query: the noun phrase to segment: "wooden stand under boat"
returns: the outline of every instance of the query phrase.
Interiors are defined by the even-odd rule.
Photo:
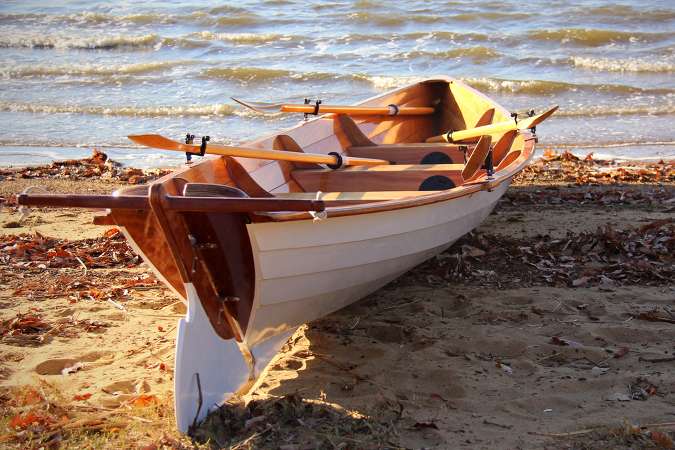
[[[178,170],[148,186],[124,188],[109,196],[23,194],[18,203],[29,205],[107,208],[107,213],[95,219],[98,224],[114,224],[122,228],[129,241],[163,281],[188,304],[188,313],[179,323],[176,347],[175,381],[176,419],[182,432],[230,396],[248,390],[284,342],[301,324],[322,317],[363,297],[445,249],[484,220],[506,190],[512,177],[526,166],[533,154],[536,136],[528,130],[493,127],[494,133],[456,143],[425,143],[426,139],[449,132],[510,121],[510,112],[458,80],[441,78],[426,80],[367,100],[358,106],[383,107],[392,104],[413,108],[434,105],[433,114],[384,116],[323,115],[284,132],[244,144],[247,149],[258,149],[257,158],[281,150],[274,160],[224,156],[210,157]],[[288,152],[301,156],[306,152],[325,155],[334,151],[342,158],[373,158],[395,163],[330,169],[315,163],[323,159],[283,158]]]

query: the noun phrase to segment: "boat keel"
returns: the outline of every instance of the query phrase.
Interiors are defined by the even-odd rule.
[[[186,433],[191,426],[204,418],[208,412],[250,385],[253,361],[247,361],[236,340],[232,339],[224,340],[214,332],[193,285],[186,282],[188,305],[186,317],[179,319],[177,332],[174,377],[175,401],[175,411],[177,426],[181,432]]]
[[[191,426],[203,420],[210,411],[218,407],[235,395],[245,394],[253,385],[282,346],[298,327],[290,327],[254,345],[250,348],[244,343],[238,342],[234,339],[223,339],[215,333],[202,306],[194,286],[186,282],[185,286],[188,303],[187,315],[179,320],[177,333],[174,375],[175,414],[178,430],[186,434]]]

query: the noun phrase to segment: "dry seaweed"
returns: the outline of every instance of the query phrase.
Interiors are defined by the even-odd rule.
[[[583,158],[578,157],[567,151],[559,153],[547,148],[542,158],[533,162],[514,178],[514,184],[541,184],[561,182],[581,184],[657,183],[675,182],[675,167],[672,161],[644,162],[613,160],[597,160],[592,157],[592,153]]]
[[[135,254],[120,232],[116,231],[114,233],[106,232],[104,236],[100,238],[78,240],[76,241],[46,237],[37,232],[33,234],[9,235],[0,236],[0,262],[7,267],[13,267],[17,269],[24,269],[32,267],[43,268],[71,268],[84,266],[88,268],[112,268],[135,267],[141,262],[139,257]]]
[[[370,449],[392,447],[387,443],[393,432],[389,425],[377,422],[373,419],[328,403],[304,399],[295,393],[280,398],[262,401],[254,400],[245,405],[226,404],[213,412],[199,425],[191,429],[190,434],[196,441],[209,444],[214,448],[303,448],[346,448]]]
[[[169,173],[169,169],[149,169],[145,170],[136,168],[124,167],[120,164],[109,159],[106,154],[94,148],[91,157],[87,158],[61,161],[56,161],[48,165],[36,166],[21,168],[0,168],[0,180],[31,179],[41,179],[45,178],[77,180],[94,178],[122,182],[130,184],[138,184],[145,183]]]
[[[608,226],[599,228],[594,232],[569,233],[563,238],[555,239],[548,235],[541,235],[535,240],[487,234],[472,233],[459,240],[455,245],[408,276],[414,278],[423,277],[426,282],[443,283],[447,282],[504,286],[518,286],[540,284],[556,286],[580,287],[597,286],[608,291],[619,285],[669,285],[675,276],[675,225],[672,219],[655,221],[641,227],[621,230]]]

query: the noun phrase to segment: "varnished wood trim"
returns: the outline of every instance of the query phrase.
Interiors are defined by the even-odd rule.
[[[281,134],[276,136],[273,143],[273,149],[278,150],[293,152],[304,153],[304,151],[296,141],[291,137],[285,134]],[[287,162],[279,161],[279,165],[285,164],[289,166],[289,170],[296,168],[312,169],[323,168],[317,164],[297,162]]]
[[[535,137],[530,132],[520,132],[525,138],[525,148],[513,163],[495,172],[493,181],[480,180],[449,190],[413,198],[394,200],[333,208],[328,201],[326,212],[329,217],[337,217],[353,215],[366,214],[416,207],[462,197],[487,189],[493,189],[508,181],[525,167],[534,154]],[[306,213],[270,213],[263,215],[269,220],[277,221],[296,220],[306,220],[312,217]]]
[[[199,197],[165,196],[163,200],[164,207],[168,210],[184,212],[209,212],[220,213],[280,211],[324,211],[325,205],[322,201],[310,200],[299,200],[275,198],[253,198]]]
[[[301,199],[310,200],[317,199],[328,202],[332,205],[332,201],[343,200],[376,201],[397,199],[413,197],[417,197],[434,193],[439,191],[371,191],[367,192],[311,192],[278,194],[277,197],[288,199]]]
[[[335,129],[336,134],[341,132],[349,142],[349,146],[359,146],[363,147],[374,146],[377,145],[369,139],[358,126],[352,118],[344,114],[339,114],[334,116],[336,131]]]
[[[437,152],[445,154],[453,163],[460,164],[464,162],[464,151],[460,148],[466,148],[466,146],[451,144],[442,145],[436,144],[386,144],[382,145],[361,147],[349,147],[348,153],[355,156],[371,158],[387,159],[397,164],[419,164],[425,156],[431,153]]]
[[[361,191],[390,190],[394,191],[403,190],[418,190],[422,182],[432,176],[441,175],[450,179],[457,186],[462,184],[461,171],[464,165],[446,164],[438,164],[434,165],[401,165],[351,168],[337,171],[325,170],[296,170],[292,174],[295,180],[302,186],[305,191]]]
[[[253,179],[249,173],[236,159],[229,157],[225,157],[224,159],[228,173],[233,180],[235,180],[236,187],[242,189],[245,193],[251,197],[258,197],[262,198],[269,197],[274,197],[268,191],[264,189]]]
[[[19,194],[17,197],[17,203],[21,205],[36,206],[59,207],[91,208],[94,209],[145,209],[149,208],[148,200],[147,196],[138,196],[124,195],[120,196],[106,195],[70,194]]]

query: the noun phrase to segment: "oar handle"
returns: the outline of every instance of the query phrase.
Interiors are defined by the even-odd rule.
[[[389,115],[393,116],[400,115],[429,115],[435,113],[435,108],[431,107],[400,107],[396,105],[390,105],[383,107],[351,106],[325,105],[301,105],[285,104],[280,107],[281,112],[315,114],[330,113],[360,115]]]
[[[335,168],[345,166],[368,165],[387,165],[391,163],[387,160],[344,156],[336,153],[324,155],[324,154],[296,152],[277,150],[254,149],[241,147],[223,146],[215,144],[207,145],[206,152],[212,154],[217,154],[227,156],[285,161],[321,164],[325,164]]]
[[[329,154],[309,153],[230,146],[208,143],[204,148],[206,153],[226,156],[308,163],[325,164],[332,168],[338,168],[344,166],[369,165],[387,165],[392,163],[386,160],[345,156],[333,151]],[[201,152],[203,146],[183,143],[166,138],[160,135],[133,135],[129,136],[132,141],[145,146],[167,150],[192,153]]]
[[[486,125],[468,129],[455,131],[450,131],[446,133],[428,138],[425,142],[455,142],[487,135],[497,134],[514,130],[521,130],[530,129],[534,127],[545,120],[558,110],[558,105],[540,114],[523,119],[519,121],[513,120],[508,120],[494,124]]]

